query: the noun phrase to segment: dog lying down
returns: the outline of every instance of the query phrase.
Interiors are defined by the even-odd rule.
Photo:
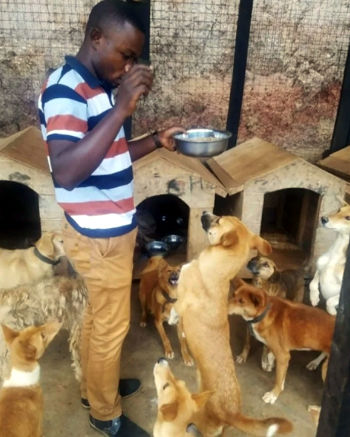
[[[181,319],[188,346],[197,366],[200,391],[212,391],[213,393],[203,408],[196,416],[193,421],[204,437],[212,437],[220,435],[226,426],[232,426],[244,432],[258,436],[271,436],[290,433],[293,427],[290,422],[281,418],[269,418],[262,420],[246,417],[241,412],[240,386],[235,373],[235,366],[230,344],[230,333],[228,317],[228,297],[231,281],[246,263],[251,249],[256,249],[264,255],[270,255],[271,245],[259,236],[254,234],[237,217],[225,216],[220,217],[204,212],[200,220],[209,240],[209,246],[202,251],[197,258],[182,267],[178,283],[178,297],[175,308]]]
[[[193,361],[189,353],[185,339],[181,330],[178,318],[174,318],[173,306],[177,299],[176,288],[180,270],[180,266],[170,266],[163,257],[157,256],[150,258],[147,264],[140,275],[139,298],[142,310],[141,317],[140,326],[145,327],[147,323],[147,313],[152,314],[156,328],[161,338],[163,345],[166,358],[170,359],[174,358],[174,353],[169,339],[162,324],[166,321],[170,324],[176,324],[178,337],[181,349],[181,353],[185,364],[190,366],[193,365]]]
[[[26,249],[20,249],[10,250],[0,248],[0,288],[12,288],[18,285],[36,281],[47,275],[52,276],[54,273],[53,267],[58,264],[61,257],[65,255],[62,236],[52,232],[43,233],[39,240],[35,243],[34,247],[30,247]]]
[[[188,436],[201,437],[201,434],[192,422],[195,415],[205,404],[213,393],[209,391],[197,394],[191,394],[184,381],[176,379],[172,372],[166,359],[160,358],[154,367],[154,379],[157,393],[158,403],[158,407],[157,418],[154,426],[153,433],[153,437],[183,437]]]
[[[81,324],[84,310],[87,300],[87,290],[81,277],[79,276],[69,278],[62,276],[54,276],[52,277],[46,277],[39,281],[34,283],[19,286],[9,289],[0,289],[0,322],[18,330],[22,329],[31,325],[43,324],[50,320],[59,320],[62,324],[64,329],[68,330],[68,338],[69,346],[72,358],[72,364],[75,374],[76,379],[80,380],[81,375],[80,360],[80,344]],[[9,368],[8,356],[6,346],[2,335],[0,338],[0,381],[7,376]]]
[[[3,333],[11,353],[12,368],[10,377],[4,381],[3,387],[0,391],[0,437],[42,437],[43,401],[43,397],[42,390],[39,384],[40,372],[40,367],[38,363],[46,348],[58,332],[61,326],[59,322],[52,322],[37,327],[31,326],[19,332],[15,331],[2,324]]]
[[[325,379],[335,323],[335,318],[323,310],[299,303],[295,303],[275,296],[270,296],[263,290],[247,284],[242,281],[242,285],[235,292],[229,303],[229,313],[241,315],[248,323],[257,339],[267,345],[270,350],[267,358],[272,361],[276,360],[276,375],[275,384],[272,390],[264,394],[263,399],[266,403],[274,403],[283,389],[292,350],[315,350],[324,352],[327,356],[322,368],[322,378]]]

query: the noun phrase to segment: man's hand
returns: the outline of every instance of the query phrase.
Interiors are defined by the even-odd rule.
[[[122,111],[125,118],[131,115],[135,111],[137,103],[141,96],[147,96],[152,87],[153,79],[153,71],[151,67],[144,65],[134,64],[128,72],[124,74],[120,81],[116,96],[116,104],[115,106],[118,111]]]
[[[162,131],[158,131],[158,137],[163,147],[171,151],[172,151],[176,150],[175,143],[173,136],[174,134],[183,132],[187,131],[183,128],[181,127],[172,127]]]

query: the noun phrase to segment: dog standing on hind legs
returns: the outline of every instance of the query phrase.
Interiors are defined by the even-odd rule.
[[[40,372],[40,367],[38,362],[47,347],[60,329],[61,324],[57,322],[52,322],[37,327],[33,326],[26,328],[21,331],[15,331],[5,325],[2,325],[2,330],[11,355],[11,373],[9,378],[4,381],[3,387],[0,391],[0,437],[42,437],[43,401],[42,389],[39,384]]]
[[[231,426],[252,435],[270,437],[291,432],[293,427],[288,420],[276,417],[260,420],[244,416],[241,412],[240,386],[236,376],[235,366],[230,343],[230,331],[228,317],[228,297],[231,281],[247,261],[251,249],[256,249],[264,255],[270,255],[271,247],[267,241],[251,232],[238,218],[230,216],[219,216],[204,212],[201,218],[202,226],[208,237],[209,246],[202,250],[198,258],[183,266],[180,273],[177,290],[178,300],[175,304],[175,309],[180,316],[188,345],[197,367],[200,384],[200,391],[212,391],[213,393],[202,410],[193,421],[204,437],[215,437],[222,434],[225,427]]]

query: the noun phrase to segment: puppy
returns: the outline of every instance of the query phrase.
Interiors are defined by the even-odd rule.
[[[194,416],[205,404],[213,393],[209,391],[197,394],[191,394],[184,381],[177,380],[171,371],[167,361],[163,357],[154,365],[154,378],[158,400],[158,409],[156,422],[154,426],[153,433],[153,437],[183,437],[187,436],[200,437],[202,436],[192,423]]]
[[[333,315],[336,315],[345,265],[347,248],[349,244],[350,230],[350,205],[346,203],[341,207],[337,213],[327,216],[321,217],[321,222],[324,227],[331,229],[337,232],[336,239],[327,252],[319,257],[317,261],[315,274],[310,284],[310,299],[313,306],[318,305],[320,298],[320,291],[326,301],[326,307],[328,312]]]
[[[325,379],[335,323],[335,318],[323,310],[299,303],[295,303],[275,296],[269,296],[264,290],[245,284],[238,288],[229,303],[229,313],[241,315],[249,324],[255,337],[269,348],[268,359],[272,361],[276,360],[276,377],[275,384],[272,390],[264,394],[263,399],[266,403],[274,403],[283,389],[290,358],[290,351],[295,350],[316,350],[324,352],[327,356],[322,368],[322,378]]]
[[[0,248],[0,288],[11,288],[21,284],[29,283],[37,280],[47,275],[52,276],[54,272],[52,267],[58,264],[60,257],[65,256],[62,237],[56,233],[48,232],[43,234],[41,238],[35,243],[34,247],[30,247],[26,249],[21,249],[9,250]]]
[[[256,256],[249,261],[247,265],[248,269],[252,272],[253,276],[252,281],[252,285],[265,290],[270,296],[277,296],[298,302],[302,302],[304,295],[304,273],[303,269],[295,270],[297,269],[278,270],[276,265],[272,259],[261,256]],[[249,354],[251,345],[250,338],[250,333],[248,329],[247,332],[245,342],[242,352],[235,360],[240,364],[246,362],[247,358]],[[271,365],[267,359],[268,350],[264,347],[261,364],[263,369],[266,371],[272,371]]]
[[[244,416],[241,412],[240,388],[235,371],[235,367],[230,344],[230,331],[228,317],[228,298],[230,282],[247,261],[251,249],[256,249],[264,255],[270,255],[271,247],[267,241],[254,234],[236,217],[226,216],[219,217],[209,213],[203,213],[201,219],[203,228],[207,234],[210,245],[202,251],[197,258],[182,267],[178,283],[178,299],[174,306],[181,319],[188,345],[197,367],[201,391],[212,391],[213,393],[201,412],[200,411],[193,421],[204,437],[216,436],[223,432],[224,427],[232,426],[244,432],[259,436],[270,436],[287,433],[292,430],[292,425],[286,420],[278,418],[270,418],[263,420],[258,420]]]
[[[36,327],[32,326],[20,331],[15,331],[4,325],[2,327],[4,336],[11,354],[12,367],[9,379],[5,380],[2,388],[0,392],[0,437],[42,437],[43,399],[42,390],[39,384],[40,370],[38,362],[47,347],[59,330],[61,325],[57,322],[52,322]]]
[[[157,256],[150,258],[145,268],[141,273],[139,291],[139,299],[142,311],[141,316],[140,326],[145,327],[147,323],[147,312],[153,315],[155,326],[162,340],[166,358],[170,359],[174,358],[174,353],[169,339],[165,331],[163,324],[166,320],[169,324],[176,324],[183,359],[186,365],[193,366],[193,361],[188,351],[186,341],[177,318],[174,319],[174,315],[173,306],[177,299],[176,289],[180,268],[179,266],[171,266],[165,261],[163,257]]]

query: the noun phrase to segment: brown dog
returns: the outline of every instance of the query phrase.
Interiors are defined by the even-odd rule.
[[[54,272],[52,267],[58,264],[60,258],[65,255],[62,237],[56,233],[48,232],[42,235],[40,239],[36,242],[33,248],[9,250],[0,248],[0,288],[9,288],[39,280],[42,277],[48,275],[52,276]]]
[[[237,289],[229,304],[229,314],[240,314],[250,325],[256,338],[265,344],[272,351],[268,353],[268,359],[272,361],[276,360],[276,376],[275,385],[272,390],[264,394],[263,399],[266,403],[274,403],[283,389],[290,358],[290,350],[316,350],[324,352],[328,356],[322,367],[322,378],[325,378],[328,364],[328,360],[335,324],[335,318],[323,310],[299,303],[295,303],[275,296],[270,296],[263,290],[245,283]]]
[[[218,217],[208,213],[203,213],[201,220],[208,237],[210,245],[201,252],[198,258],[182,267],[178,283],[178,300],[175,304],[175,308],[181,318],[188,345],[197,366],[201,391],[210,391],[214,392],[194,422],[204,437],[219,435],[225,426],[232,426],[248,433],[258,436],[271,436],[290,432],[293,426],[286,420],[278,418],[270,418],[263,420],[258,420],[244,416],[241,411],[240,387],[236,376],[234,361],[230,345],[230,331],[228,317],[228,297],[231,279],[235,277],[241,268],[247,261],[251,249],[256,249],[265,255],[271,253],[271,246],[267,241],[252,233],[238,218],[229,216]]]
[[[169,324],[176,324],[183,359],[186,365],[193,366],[193,361],[188,351],[187,345],[177,317],[173,310],[173,306],[177,299],[176,288],[180,270],[180,266],[172,266],[167,263],[163,257],[159,256],[150,258],[140,277],[139,296],[142,311],[141,316],[140,326],[145,327],[147,323],[147,312],[153,315],[155,326],[161,338],[163,345],[166,358],[170,359],[174,358],[174,353],[169,339],[165,331],[163,324],[166,320]]]
[[[38,362],[48,345],[59,330],[61,325],[57,322],[53,322],[36,327],[32,326],[18,332],[11,329],[2,324],[2,329],[11,354],[12,365],[10,378],[4,381],[3,387],[0,392],[0,437],[42,437],[43,397],[41,388],[39,384],[40,370]]]
[[[157,419],[153,431],[153,437],[182,437],[189,436],[200,437],[200,433],[194,427],[192,423],[195,414],[205,405],[212,393],[213,392],[205,392],[197,394],[191,394],[184,381],[176,379],[169,367],[167,360],[162,358],[154,365],[154,379],[157,392],[158,402],[158,408]]]
[[[249,261],[247,265],[248,269],[252,272],[253,276],[252,280],[252,284],[256,287],[264,289],[269,295],[284,298],[297,302],[302,302],[304,295],[304,273],[303,269],[295,270],[297,269],[278,270],[276,264],[272,259],[262,256],[256,256]],[[249,354],[251,345],[250,333],[248,329],[244,346],[241,354],[237,356],[236,360],[238,364],[245,363]],[[261,363],[262,367],[265,371],[272,371],[271,363],[267,359],[268,350],[264,346]]]

